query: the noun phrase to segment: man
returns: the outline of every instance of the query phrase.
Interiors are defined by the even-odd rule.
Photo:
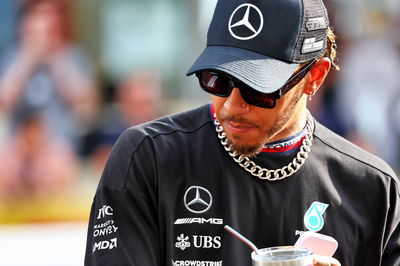
[[[111,154],[95,196],[90,220],[85,265],[200,265],[251,266],[250,249],[223,229],[226,223],[244,235],[258,247],[293,245],[303,231],[313,231],[334,237],[340,245],[333,257],[316,257],[313,265],[340,265],[353,266],[400,265],[400,210],[399,183],[393,171],[381,160],[361,150],[314,121],[306,108],[307,97],[315,94],[322,83],[335,59],[334,35],[328,30],[329,24],[326,10],[320,0],[273,0],[263,1],[219,0],[208,33],[207,47],[188,73],[197,75],[202,89],[212,94],[211,104],[186,112],[169,116],[128,130],[120,137]]]

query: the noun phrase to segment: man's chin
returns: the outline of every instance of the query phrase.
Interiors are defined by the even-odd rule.
[[[231,143],[231,147],[230,145],[231,151],[235,151],[237,154],[245,156],[250,158],[255,156],[260,153],[262,146],[263,145],[253,145],[255,146],[248,145],[244,145],[233,143]]]

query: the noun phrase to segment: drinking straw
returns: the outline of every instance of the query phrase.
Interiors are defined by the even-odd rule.
[[[227,231],[232,234],[247,245],[257,254],[258,254],[258,248],[249,240],[245,237],[229,226],[225,224],[224,229]]]

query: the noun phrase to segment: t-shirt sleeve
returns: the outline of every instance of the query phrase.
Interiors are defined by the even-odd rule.
[[[384,248],[382,259],[382,266],[400,265],[400,198],[399,183],[397,178],[391,184],[389,198],[390,196],[390,207],[388,212],[387,221],[385,232],[385,239],[387,239]]]
[[[154,266],[161,265],[160,240],[158,226],[157,201],[155,180],[156,176],[155,159],[151,141],[146,138],[128,132],[121,137],[113,149],[104,171],[92,205],[88,230],[85,260],[85,266],[116,265]]]

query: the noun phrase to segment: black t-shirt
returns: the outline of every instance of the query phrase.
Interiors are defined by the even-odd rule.
[[[388,165],[378,158],[364,151],[316,123],[311,151],[304,165],[293,175],[280,181],[270,182],[250,175],[231,158],[218,139],[208,105],[193,110],[169,116],[129,129],[120,137],[111,154],[103,174],[93,202],[89,224],[85,265],[187,266],[251,266],[251,249],[222,228],[226,223],[253,242],[259,248],[283,245],[293,245],[302,231],[312,230],[334,237],[340,245],[334,256],[345,266],[387,266],[400,265],[400,200],[398,179]],[[292,160],[297,151],[293,150],[288,152],[259,154],[255,160],[260,166],[270,169],[282,167]]]

